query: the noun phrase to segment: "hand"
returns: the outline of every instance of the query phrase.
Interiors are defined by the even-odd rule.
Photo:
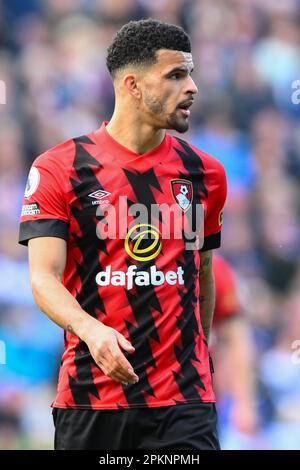
[[[121,348],[130,353],[134,352],[136,350],[129,341],[120,333],[114,329],[96,321],[85,334],[83,339],[86,343],[94,360],[103,373],[116,382],[126,385],[129,383],[133,384],[138,382],[139,378],[134,372],[133,368],[120,349]]]
[[[250,435],[255,433],[257,429],[258,423],[257,415],[253,404],[240,401],[237,400],[233,405],[231,413],[231,420],[234,425],[239,432]]]

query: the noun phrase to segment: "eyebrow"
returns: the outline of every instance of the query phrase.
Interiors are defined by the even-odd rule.
[[[179,66],[174,68],[165,75],[168,76],[169,76],[175,73],[181,72],[188,73],[189,73],[193,72],[194,68],[192,67],[190,71],[189,68],[184,66]]]

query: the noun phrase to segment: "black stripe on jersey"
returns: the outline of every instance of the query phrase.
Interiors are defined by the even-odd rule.
[[[194,191],[194,203],[192,206],[192,210],[196,210],[194,204],[201,203],[202,196],[207,197],[208,195],[208,191],[204,183],[204,177],[205,169],[202,161],[199,155],[197,155],[187,142],[179,138],[176,138],[184,150],[184,152],[176,148],[175,149],[178,154],[181,158],[183,164],[188,172],[188,177],[192,182]],[[221,232],[216,233],[205,237],[203,247],[198,251],[205,251],[221,247]],[[195,169],[197,169],[196,174],[198,175],[196,179],[192,177],[194,177],[195,173]],[[186,174],[179,176],[182,178],[186,178],[187,176]],[[194,219],[194,212],[193,214],[193,221]]]
[[[40,219],[38,220],[33,220],[29,221],[21,222],[20,226],[19,237],[19,244],[26,246],[28,245],[28,241],[33,238],[44,237],[57,237],[66,240],[68,239],[68,223],[58,219]]]
[[[73,399],[76,406],[80,406],[81,405],[85,406],[87,405],[91,406],[89,395],[90,394],[94,395],[97,399],[101,400],[96,386],[94,383],[91,367],[92,361],[91,355],[87,345],[79,339],[79,343],[76,347],[75,352],[74,362],[76,369],[76,378],[74,378],[69,374],[69,386],[72,393]]]
[[[204,183],[204,177],[205,171],[203,163],[201,159],[188,144],[184,141],[178,138],[175,139],[180,143],[182,150],[176,147],[174,149],[180,157],[183,165],[185,168],[187,173],[180,173],[179,178],[186,179],[192,182],[193,190],[193,199],[192,204],[190,209],[191,213],[191,217],[192,225],[191,229],[194,234],[196,229],[197,215],[197,211],[200,204],[203,198],[207,198],[208,191]],[[193,243],[195,240],[192,239],[186,240],[186,235],[183,231],[182,235],[184,240]]]
[[[194,258],[195,254],[192,250],[185,250],[183,253],[184,262],[177,261],[178,266],[181,266],[184,271],[184,278],[185,282],[184,291],[178,288],[178,293],[181,298],[182,313],[177,318],[176,323],[181,332],[181,347],[174,345],[174,350],[177,360],[181,367],[180,375],[173,371],[174,378],[182,394],[187,400],[192,399],[201,399],[199,392],[195,386],[196,385],[205,391],[205,387],[192,361],[198,360],[195,354],[196,345],[199,334],[199,329],[195,311],[197,299],[195,294],[197,270],[195,264]]]
[[[149,214],[151,214],[151,206],[156,204],[156,201],[151,189],[151,185],[162,193],[163,193],[162,189],[156,176],[152,168],[144,172],[139,172],[137,171],[134,173],[124,168],[123,170],[126,176],[137,199],[136,203],[143,204],[149,210]],[[162,215],[159,210],[159,221],[162,222]],[[148,220],[148,223],[151,223],[151,220]]]
[[[96,227],[97,219],[90,217],[81,217],[83,208],[75,205],[70,205],[70,209],[79,226],[81,233],[71,233],[73,238],[81,252],[83,261],[77,264],[77,272],[81,282],[81,288],[76,297],[82,308],[97,319],[97,309],[106,314],[105,309],[98,291],[92,283],[101,268],[99,260],[99,253],[101,250],[107,253],[105,241],[98,238],[96,232]],[[83,341],[79,340],[79,343],[75,350],[75,356],[74,361],[76,369],[76,379],[69,375],[69,383],[75,405],[91,405],[89,397],[89,394],[93,394],[96,398],[100,399],[98,391],[94,381],[92,370],[92,365],[95,364],[87,346]],[[72,178],[70,180],[75,194],[79,202],[82,195],[86,188],[102,188],[93,171],[92,166],[102,167],[100,163],[89,154],[80,143],[93,143],[90,139],[84,136],[74,139],[76,150],[73,166],[77,176],[78,181]]]
[[[127,290],[125,292],[135,320],[138,326],[136,326],[128,321],[125,322],[130,340],[135,348],[135,352],[129,355],[128,359],[139,378],[139,382],[132,387],[125,387],[124,391],[128,404],[137,404],[147,406],[144,397],[145,392],[155,398],[155,394],[148,379],[146,369],[150,366],[156,369],[157,365],[153,357],[151,348],[148,337],[160,343],[160,339],[155,324],[154,318],[152,314],[154,310],[162,314],[162,310],[153,286],[135,286],[134,294]],[[147,271],[147,267],[146,263],[137,263],[140,269]],[[131,265],[128,261],[126,265]]]
[[[197,361],[195,353],[197,337],[199,334],[199,329],[195,310],[197,301],[195,293],[198,273],[195,262],[195,254],[193,250],[185,250],[183,253],[183,260],[176,260],[178,265],[181,266],[185,273],[184,277],[185,281],[184,292],[181,288],[177,290],[181,298],[182,313],[177,319],[177,325],[181,332],[182,349],[175,345],[174,350],[177,359],[181,366],[182,376],[173,371],[174,377],[182,394],[187,399],[202,399],[195,385],[204,390],[205,387],[192,361]],[[179,178],[190,180],[193,186],[193,192],[194,196],[191,208],[192,212],[192,220],[196,220],[196,215],[197,205],[201,203],[202,197],[206,198],[209,193],[204,183],[204,178],[205,170],[202,160],[186,142],[178,138],[176,138],[182,149],[174,147],[181,160],[186,172],[180,174]]]
[[[208,197],[208,191],[204,183],[205,168],[201,159],[199,155],[192,149],[188,143],[181,139],[176,137],[176,139],[180,144],[183,150],[176,147],[174,149],[180,157],[182,161],[183,165],[188,173],[182,175],[183,178],[187,178],[192,181],[194,192],[194,198],[196,198],[196,202],[200,202],[201,196]]]
[[[150,366],[157,368],[156,363],[153,357],[148,337],[160,343],[160,339],[155,324],[153,313],[155,311],[162,315],[162,311],[161,306],[155,292],[154,286],[140,286],[136,285],[133,292],[125,291],[127,296],[128,302],[131,307],[133,315],[138,326],[136,326],[127,321],[126,324],[130,339],[135,348],[135,352],[128,358],[139,378],[139,382],[132,387],[125,387],[124,391],[128,404],[138,404],[147,406],[144,397],[145,393],[149,394],[155,398],[155,395],[147,376],[146,368]],[[152,204],[157,204],[151,189],[151,186],[162,192],[161,187],[152,168],[145,172],[132,172],[123,168],[123,170],[128,180],[136,197],[136,203],[144,204],[149,210]],[[153,260],[145,262],[135,262],[139,269],[147,271],[154,262]],[[133,201],[128,201],[129,211]],[[159,213],[160,221],[163,214]],[[127,262],[128,267],[131,263]],[[149,219],[148,223],[152,223]]]
[[[82,308],[87,310],[90,314],[97,318],[96,307],[105,313],[104,305],[98,292],[92,284],[91,279],[95,279],[96,275],[102,269],[99,259],[99,252],[103,251],[107,255],[106,242],[97,237],[96,226],[98,221],[98,217],[81,217],[84,207],[70,204],[70,209],[79,226],[81,233],[70,232],[73,238],[81,252],[83,260],[82,263],[77,263],[77,272],[81,280],[81,288],[76,297]],[[76,152],[73,165],[79,180],[77,182],[74,178],[70,180],[75,194],[80,203],[83,191],[83,187],[103,189],[90,166],[90,165],[103,166],[89,154],[81,145],[82,141],[86,143],[86,136],[85,141],[80,138],[73,139],[76,146]]]

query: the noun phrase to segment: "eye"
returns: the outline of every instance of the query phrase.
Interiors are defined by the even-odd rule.
[[[177,72],[173,74],[169,77],[174,80],[179,80],[182,76],[184,74]]]

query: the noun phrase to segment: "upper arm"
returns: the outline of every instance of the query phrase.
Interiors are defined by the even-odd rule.
[[[59,165],[65,162],[64,153],[59,152],[55,153],[49,151],[37,158],[33,164],[29,174],[24,196],[20,225],[19,244],[28,245],[29,253],[29,263],[31,283],[38,284],[43,274],[52,274],[61,279],[63,274],[66,262],[66,242],[68,237],[69,217],[66,196],[67,192],[65,186],[67,178],[66,172]]]
[[[53,274],[57,279],[61,280],[65,268],[66,260],[66,241],[60,238],[54,237],[37,237],[29,240],[28,246],[30,275],[31,283],[33,283],[37,280],[44,274]]]
[[[62,166],[66,159],[63,153],[54,153],[49,151],[37,158],[31,168],[28,178],[23,201],[22,211],[20,219],[20,223],[19,244],[28,245],[28,240],[39,237],[58,237],[67,240],[68,236],[69,218],[66,187],[68,179],[68,174],[64,166]]]

